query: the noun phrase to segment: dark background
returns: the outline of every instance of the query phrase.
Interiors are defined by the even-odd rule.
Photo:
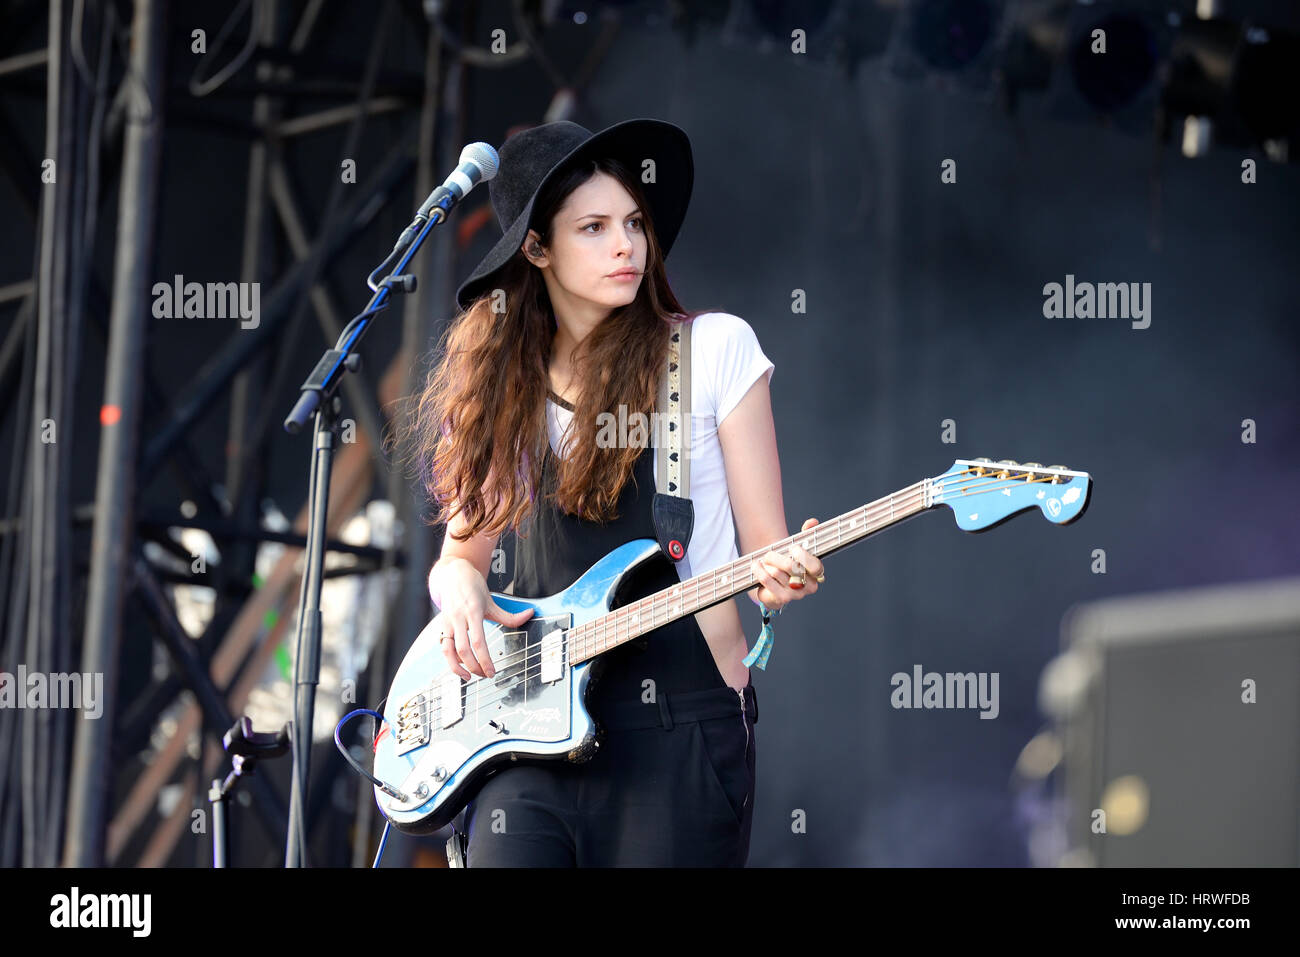
[[[1103,596],[1292,575],[1300,565],[1300,511],[1292,500],[1300,458],[1300,339],[1292,297],[1300,239],[1300,173],[1254,146],[1221,146],[1191,160],[1155,135],[1153,85],[1109,122],[1084,104],[1064,62],[1010,114],[973,72],[943,84],[936,70],[900,76],[915,58],[898,32],[849,79],[820,57],[761,40],[761,26],[737,4],[688,44],[658,3],[626,5],[625,22],[569,117],[593,130],[640,115],[676,122],[691,135],[697,169],[691,209],[669,262],[669,277],[686,308],[715,308],[743,316],[776,366],[772,390],[788,528],[834,516],[975,456],[1059,464],[1090,472],[1096,485],[1085,517],[1062,529],[1029,514],[981,536],[960,533],[946,508],[832,557],[820,593],[778,618],[771,666],[753,675],[761,700],[757,796],[750,865],[1027,865],[1026,829],[1008,781],[1021,748],[1046,723],[1036,701],[1039,674],[1059,649],[1061,615],[1073,604]],[[211,41],[231,8],[219,3],[181,3],[170,11],[169,97],[155,276],[217,282],[239,278],[249,138],[246,97],[189,97],[189,30],[202,26]],[[2,80],[0,112],[16,136],[0,147],[27,179],[0,178],[0,287],[29,277],[35,231],[22,200],[37,191],[45,122],[40,71]],[[555,89],[547,73],[532,60],[504,69],[470,71],[468,137],[499,145],[510,126],[541,122]],[[1000,712],[893,710],[889,676],[919,663],[925,670],[1000,673]],[[167,395],[179,395],[238,323],[179,319],[150,322],[147,363]],[[1043,286],[1075,281],[1151,283],[1151,327],[1137,331],[1124,319],[1045,319]],[[105,340],[90,322],[78,375],[74,503],[93,501]],[[365,303],[364,279],[408,220],[413,201],[391,201],[328,273],[340,301],[355,311]],[[376,4],[329,4],[311,49],[325,69],[355,82],[370,39]],[[338,177],[339,127],[297,140],[290,153],[296,191],[310,209]],[[308,439],[278,433],[265,464],[265,495],[291,516],[304,502]],[[417,80],[424,56],[416,3],[396,15],[383,70]],[[562,17],[543,37],[550,61],[570,76],[587,55],[599,26]],[[270,402],[282,416],[325,344],[310,319],[277,346],[296,353],[288,383]],[[384,114],[369,119],[357,162],[359,182],[380,162],[401,124]],[[219,403],[194,435],[211,469],[222,474],[228,409]],[[398,346],[397,315],[376,324],[364,343],[369,370],[384,369]],[[169,472],[139,476],[138,501],[174,509],[184,496]],[[1229,3],[1226,16],[1295,28],[1292,4]],[[128,624],[124,698],[150,662],[148,633]],[[111,277],[116,179],[106,176],[100,277]],[[507,4],[481,4],[473,40],[484,45],[497,24],[514,36]],[[461,279],[499,235],[494,222],[457,253]],[[25,7],[9,53],[43,42],[44,24]],[[791,314],[791,290],[806,290],[807,314]],[[89,528],[77,533],[77,560],[86,568]],[[1257,161],[1257,183],[1241,183],[1241,162]],[[943,160],[956,160],[957,182],[940,182]],[[807,811],[807,834],[791,832],[794,810]],[[1258,424],[1255,445],[1240,440],[1245,418]],[[757,635],[758,617],[741,601],[747,634]],[[463,214],[488,202],[486,188],[468,198]],[[956,443],[942,442],[943,420],[955,420]],[[146,408],[143,435],[167,411]],[[1106,574],[1093,573],[1095,549],[1104,549]],[[237,26],[227,57],[243,42]]]

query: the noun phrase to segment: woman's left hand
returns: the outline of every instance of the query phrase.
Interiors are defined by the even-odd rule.
[[[752,563],[753,575],[761,584],[756,597],[767,608],[777,610],[792,601],[804,598],[816,592],[819,587],[818,577],[825,575],[824,564],[810,552],[798,545],[792,545],[788,553],[769,552],[759,561]],[[802,567],[804,585],[791,587],[790,583],[791,575],[797,571],[796,562]],[[811,518],[804,522],[801,531],[805,531],[819,523],[817,519]]]

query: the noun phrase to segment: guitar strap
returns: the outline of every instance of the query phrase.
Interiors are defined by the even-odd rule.
[[[686,322],[679,325],[670,338],[667,368],[661,380],[658,406],[664,426],[655,432],[657,465],[656,492],[653,501],[653,519],[659,544],[663,553],[675,562],[683,561],[692,534],[694,517],[693,504],[689,497],[691,440],[692,436],[690,346],[692,323]]]
[[[680,325],[670,338],[667,366],[661,379],[657,408],[667,425],[654,433],[657,460],[656,491],[652,504],[652,514],[658,542],[663,553],[675,562],[683,561],[693,530],[694,516],[693,503],[689,497],[692,424],[691,411],[690,339],[692,323],[687,322]],[[502,594],[513,594],[513,581],[503,589]]]

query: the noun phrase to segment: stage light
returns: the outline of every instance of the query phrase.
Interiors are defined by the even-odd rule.
[[[1011,7],[1007,15],[1006,37],[995,74],[1007,112],[1013,112],[1018,108],[1023,92],[1043,93],[1048,89],[1067,42],[1069,18],[1069,6],[1061,0],[1041,0],[1035,3],[1023,3]]]
[[[1300,86],[1300,35],[1256,27],[1247,27],[1231,96],[1234,112],[1239,115],[1254,141],[1262,146],[1270,158],[1280,161],[1288,160],[1291,144],[1300,138],[1300,104],[1296,94]]]
[[[1159,104],[1161,63],[1166,60],[1180,16],[1175,13],[1161,14],[1136,4],[1076,4],[1070,11],[1061,66],[1052,81],[1048,113],[1055,119],[1067,122],[1101,121],[1104,125],[1136,135],[1149,135]]]
[[[729,42],[749,42],[766,51],[776,50],[789,51],[796,39],[795,30],[802,31],[802,59],[812,64],[830,64],[843,76],[853,77],[861,62],[882,53],[888,48],[900,0],[816,0],[797,4],[788,0],[751,0],[747,3],[735,4],[721,32]],[[681,5],[694,9],[694,2]]]
[[[1220,20],[1187,20],[1175,36],[1162,90],[1157,129],[1162,141],[1170,139],[1181,123],[1181,150],[1188,158],[1205,154],[1211,147],[1261,148],[1273,159],[1286,160],[1290,144],[1300,133],[1300,109],[1292,91],[1300,87],[1300,44],[1294,34]]]
[[[1109,14],[1093,22],[1086,31],[1081,31],[1074,37],[1069,50],[1069,63],[1077,87],[1086,102],[1100,113],[1111,114],[1130,104],[1154,79],[1159,55],[1155,34],[1139,16],[1118,12]],[[1104,52],[1096,52],[1098,42],[1105,42]],[[1094,31],[1102,31],[1100,39]]]
[[[973,63],[991,40],[998,12],[989,0],[922,0],[916,7],[909,26],[908,40],[928,66],[944,72],[958,72]]]
[[[1163,84],[1156,126],[1158,139],[1167,142],[1181,121],[1181,151],[1185,157],[1201,156],[1210,149],[1212,141],[1226,134],[1215,126],[1221,124],[1228,101],[1234,65],[1241,38],[1241,25],[1219,20],[1195,19],[1182,24],[1173,42]]]
[[[901,27],[895,36],[890,58],[891,68],[895,75],[905,79],[927,81],[948,89],[959,87],[972,91],[985,92],[991,89],[993,72],[997,57],[1004,5],[1001,0],[918,0],[905,8]]]

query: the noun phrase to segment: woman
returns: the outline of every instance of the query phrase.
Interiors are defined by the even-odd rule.
[[[655,447],[610,448],[596,436],[600,412],[653,412],[672,337],[689,321],[694,436],[690,452],[695,525],[683,560],[652,570],[633,595],[640,598],[737,557],[736,530],[745,553],[787,537],[768,384],[772,368],[745,320],[720,312],[684,314],[667,281],[663,262],[683,220],[694,177],[689,140],[677,126],[649,119],[620,123],[596,135],[571,122],[551,123],[519,133],[504,143],[490,196],[505,235],[456,294],[462,312],[449,327],[415,418],[419,459],[448,535],[429,579],[449,666],[464,679],[494,675],[482,621],[518,628],[533,612],[507,613],[492,601],[486,582],[499,538],[508,527],[516,531],[513,595],[539,597],[561,592],[612,549],[635,538],[656,538],[650,506],[656,483]],[[756,699],[745,660],[747,649],[734,599],[653,631],[642,647],[626,645],[607,652],[588,706],[608,732],[601,748],[588,763],[516,764],[488,779],[466,809],[468,866],[743,865],[747,859],[754,788]],[[821,560],[799,547],[756,561],[751,599],[772,610],[815,592],[824,575]]]

